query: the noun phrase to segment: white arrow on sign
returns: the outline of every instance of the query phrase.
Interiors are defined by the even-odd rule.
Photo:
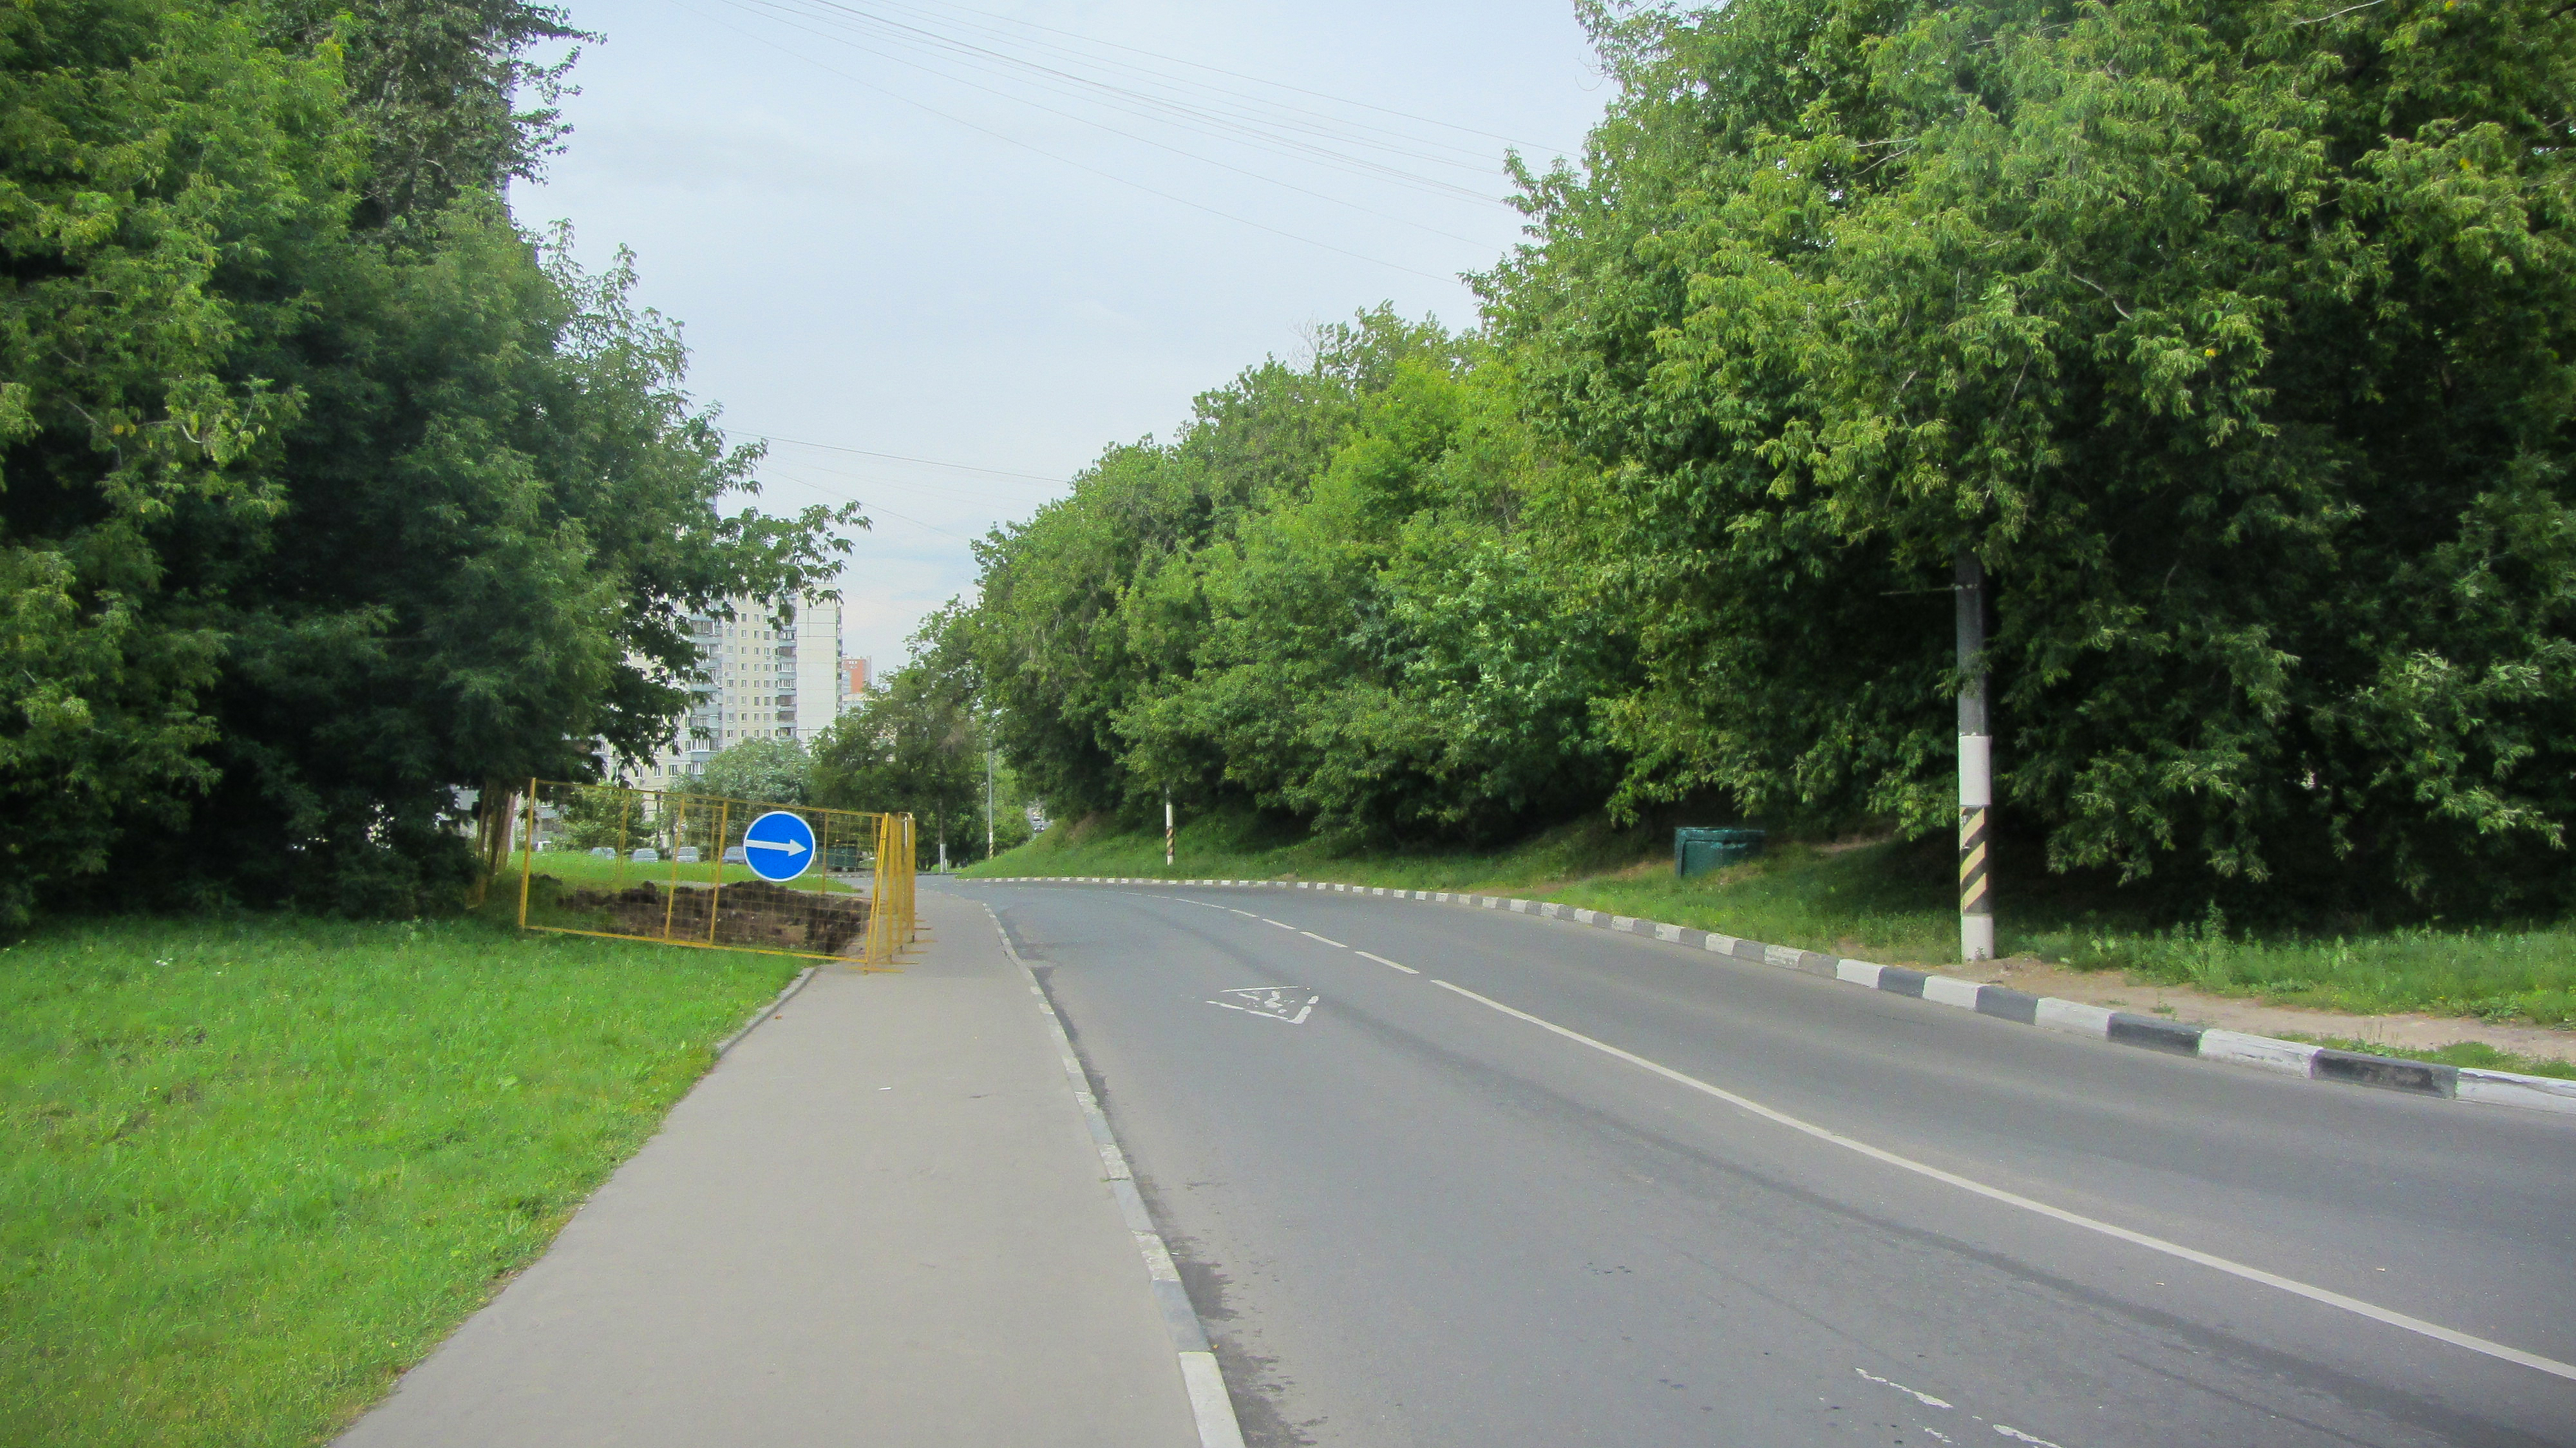
[[[783,841],[746,840],[746,847],[769,850],[780,850],[788,852],[791,856],[805,853],[808,847],[800,841],[791,839]]]
[[[1321,996],[1293,987],[1256,987],[1228,990],[1221,993],[1241,998],[1237,1001],[1208,1001],[1204,1003],[1239,1010],[1292,1024],[1303,1024]]]

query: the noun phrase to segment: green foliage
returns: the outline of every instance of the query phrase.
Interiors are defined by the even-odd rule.
[[[1599,814],[1545,829],[1505,847],[1489,848],[1433,843],[1398,850],[1354,848],[1348,841],[1321,837],[1289,818],[1232,806],[1179,812],[1174,865],[1164,865],[1164,837],[1158,816],[1150,827],[1125,825],[1105,814],[1059,824],[968,872],[978,876],[1127,876],[1153,878],[1304,879],[1440,890],[1533,893],[1555,889],[1572,880],[1645,868],[1669,845],[1669,835],[1654,827],[1616,826]]]
[[[1591,699],[1615,676],[1625,653],[1607,618],[1556,583],[1542,525],[1570,488],[1515,419],[1507,365],[1488,350],[1380,311],[1323,331],[1307,368],[1269,362],[1205,397],[1178,441],[1113,449],[1078,480],[1074,495],[991,540],[968,640],[1014,762],[1057,811],[1154,808],[1165,791],[1191,806],[1238,802],[1295,816],[1345,840],[1488,839],[1582,809],[1611,778],[1588,724]]]
[[[559,810],[563,845],[573,849],[609,848],[623,850],[644,841],[640,838],[649,832],[649,825],[641,819],[637,797],[621,790],[576,788],[556,793],[553,806]]]
[[[538,180],[544,157],[560,150],[566,128],[556,107],[579,50],[543,66],[526,59],[527,50],[540,42],[598,38],[573,29],[563,8],[505,0],[274,0],[267,8],[270,34],[285,44],[336,45],[341,55],[348,107],[370,150],[358,220],[361,226],[400,229],[412,216],[436,214],[469,190],[497,191],[512,180]],[[534,109],[516,110],[522,99],[538,102]]]
[[[688,791],[737,800],[791,805],[805,803],[811,764],[803,746],[795,740],[749,739],[712,754],[706,762],[703,774],[687,782]]]
[[[1993,576],[1999,791],[2059,867],[2108,866],[2129,880],[2172,867],[2221,891],[2268,883],[2348,908],[2564,900],[2576,730],[2576,528],[2566,470],[2576,375],[2576,266],[2565,98],[2576,91],[2576,13],[2534,0],[2402,0],[2382,5],[1744,0],[1713,12],[1589,11],[1622,87],[1580,170],[1524,178],[1538,237],[1482,283],[1545,434],[1602,468],[1594,574],[1636,633],[1645,681],[1604,701],[1609,736],[1631,756],[1624,803],[1715,787],[1771,817],[1873,813],[1926,833],[1950,822],[1953,681],[1945,584],[1955,550],[1973,548]]]
[[[48,922],[0,955],[0,1442],[87,1448],[297,1447],[326,1441],[530,1261],[711,1062],[710,1049],[797,968],[773,957],[520,934],[477,917],[403,925],[268,918]]]
[[[954,602],[927,620],[911,641],[912,656],[823,732],[814,749],[807,797],[815,804],[844,809],[914,814],[921,866],[937,863],[943,842],[951,865],[983,857],[989,769],[993,770],[994,841],[1006,849],[1029,838],[1019,779],[989,757],[993,734],[984,716],[979,674],[967,646],[968,611]]]
[[[167,825],[216,772],[200,753],[216,729],[201,700],[216,678],[222,637],[200,617],[159,608],[166,566],[151,538],[176,525],[255,527],[282,506],[268,467],[304,400],[229,365],[244,333],[279,320],[275,302],[223,285],[340,221],[339,187],[354,171],[328,59],[264,50],[243,12],[219,6],[97,0],[0,9],[0,490],[0,576],[9,597],[0,702],[0,924],[23,916],[30,893],[64,876],[102,869],[115,836],[96,822],[112,814]]]
[[[500,802],[515,780],[582,777],[595,739],[636,758],[667,738],[698,660],[684,618],[734,595],[790,597],[826,582],[855,510],[775,519],[719,507],[748,483],[755,452],[731,449],[685,392],[677,327],[631,303],[632,260],[592,277],[510,223],[494,186],[529,169],[557,134],[548,112],[513,112],[509,86],[551,84],[520,57],[561,18],[514,3],[380,3],[320,24],[304,9],[196,0],[35,0],[0,12],[0,578],[11,586],[0,710],[0,922],[117,867],[118,899],[286,901],[356,913],[411,913],[461,896],[477,869],[455,827],[460,786]]]

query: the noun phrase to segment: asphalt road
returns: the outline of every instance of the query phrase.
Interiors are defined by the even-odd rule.
[[[1772,1444],[2337,1445],[2576,1444],[2576,1381],[2299,1295],[2319,1289],[2564,1364],[2576,1361],[2576,1119],[2294,1080],[2118,1047],[1536,917],[1299,891],[959,884],[994,907],[1064,1015],[1218,1346],[1251,1442],[1333,1445]],[[2253,1281],[1980,1192],[1981,1186],[2282,1278]],[[1866,1154],[1854,1143],[1957,1177],[1955,1183]]]

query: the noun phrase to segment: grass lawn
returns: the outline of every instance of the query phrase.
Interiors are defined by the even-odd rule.
[[[1546,899],[1781,944],[1898,964],[1949,966],[1959,959],[1947,842],[1881,843],[1840,850],[1786,843],[1757,861],[1681,881],[1672,877],[1669,835],[1611,829],[1597,820],[1562,827],[1501,851],[1340,855],[1234,816],[1213,816],[1182,826],[1176,867],[1164,868],[1160,833],[1063,824],[964,873],[972,875],[1104,875],[1327,880]],[[2576,925],[2557,923],[2460,930],[2411,929],[2339,936],[2249,935],[2216,925],[2156,929],[2135,925],[2133,910],[2072,893],[2064,881],[2047,880],[2017,896],[2006,888],[1998,924],[1998,948],[2087,969],[2120,968],[2147,979],[2283,1004],[2363,1014],[2415,1011],[2554,1025],[2576,1024]]]
[[[360,924],[277,917],[61,921],[0,950],[0,1441],[13,1445],[308,1445],[328,1440],[548,1243],[573,1210],[712,1062],[711,1048],[801,968],[793,959],[523,933],[486,915],[413,924]]]

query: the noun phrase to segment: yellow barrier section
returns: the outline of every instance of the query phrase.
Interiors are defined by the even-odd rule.
[[[512,833],[520,871],[519,925],[524,929],[845,961],[878,970],[889,969],[917,937],[914,890],[915,830],[909,814],[834,810],[620,786],[531,780]],[[803,871],[789,880],[767,881],[751,868],[743,832],[758,818],[775,810],[799,816],[811,830],[816,845]],[[541,876],[557,884],[543,899],[533,887]]]

